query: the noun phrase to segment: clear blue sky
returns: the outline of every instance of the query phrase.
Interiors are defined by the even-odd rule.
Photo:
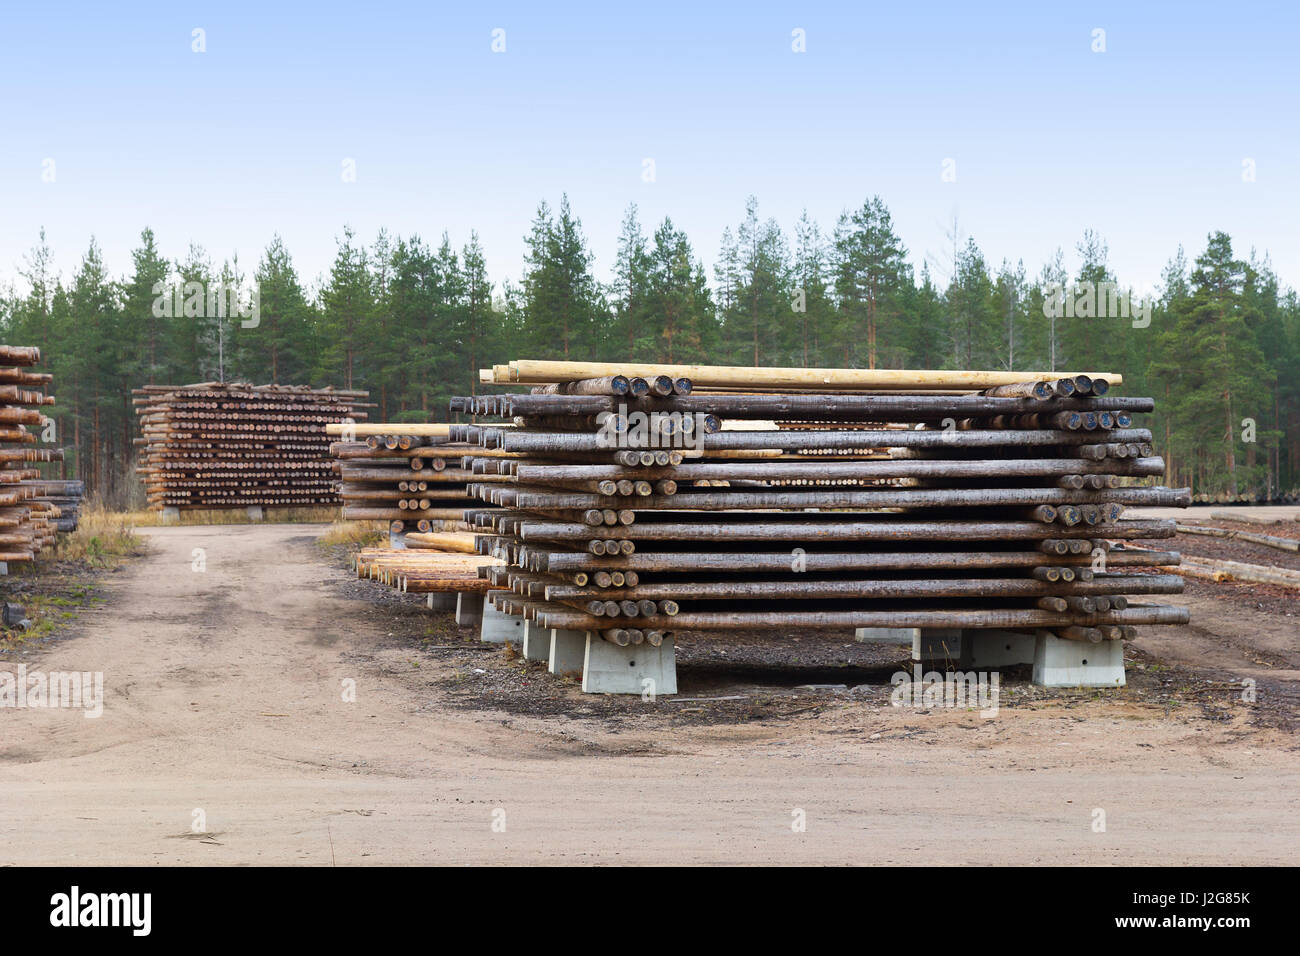
[[[173,260],[199,241],[217,263],[235,252],[251,267],[274,232],[282,234],[305,280],[325,273],[345,222],[369,243],[379,227],[436,241],[445,229],[458,246],[477,228],[495,281],[520,276],[524,235],[539,200],[568,193],[594,250],[598,277],[607,278],[623,210],[635,201],[649,230],[666,214],[684,229],[711,270],[724,226],[739,222],[749,193],[789,232],[804,207],[829,231],[840,211],[878,193],[890,208],[914,263],[943,254],[952,216],[979,243],[991,265],[1023,257],[1032,276],[1059,245],[1074,265],[1074,245],[1086,227],[1102,233],[1121,281],[1150,285],[1180,242],[1195,256],[1211,229],[1228,230],[1242,251],[1268,251],[1285,284],[1300,285],[1299,11],[1287,3],[836,3],[462,4],[370,2],[9,3],[0,24],[0,284],[10,281],[43,224],[65,278],[94,234],[114,274],[126,272],[141,228],[150,225]],[[193,28],[206,30],[206,53],[191,52]],[[805,30],[807,53],[791,52],[793,29]],[[491,52],[493,29],[505,29],[506,52]],[[356,183],[341,181],[343,159],[356,161]],[[957,182],[940,181],[944,159],[954,159]],[[1091,52],[1096,28],[1105,29],[1105,53]],[[645,158],[655,160],[656,182],[642,182]],[[1255,161],[1256,182],[1242,182],[1245,158]],[[41,182],[46,159],[54,159],[55,182]]]

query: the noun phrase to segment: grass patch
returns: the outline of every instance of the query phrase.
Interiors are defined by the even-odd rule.
[[[120,513],[135,527],[148,527],[170,525],[226,525],[337,522],[339,507],[332,506],[284,508],[267,506],[263,509],[264,519],[260,521],[251,521],[243,507],[206,510],[180,510],[179,523],[174,519],[164,522],[161,511],[146,510]]]
[[[316,543],[321,548],[344,547],[352,547],[356,548],[380,546],[386,543],[388,536],[387,523],[378,521],[345,521],[337,520],[332,522],[329,528],[319,536]]]
[[[102,606],[105,602],[103,597],[98,595],[93,584],[80,583],[62,586],[54,593],[33,592],[21,595],[18,600],[31,624],[27,630],[0,631],[0,647],[7,645],[12,647],[28,640],[39,640],[49,636],[59,628],[77,616],[77,611],[83,608]]]
[[[69,534],[62,534],[57,537],[52,557],[53,561],[81,563],[91,568],[100,569],[117,567],[126,557],[143,552],[144,543],[141,537],[133,533],[133,523],[129,514],[96,509],[80,513],[77,530]],[[39,576],[51,558],[47,556],[39,559],[32,569]]]
[[[105,599],[99,595],[95,581],[102,574],[115,570],[130,558],[144,553],[147,546],[142,537],[134,533],[129,515],[105,510],[94,503],[80,512],[77,530],[71,533],[58,535],[53,548],[45,552],[34,562],[11,565],[9,578],[0,578],[0,598],[22,607],[24,615],[32,624],[25,630],[0,628],[0,648],[13,647],[23,642],[45,638],[74,619],[82,609],[101,606]]]

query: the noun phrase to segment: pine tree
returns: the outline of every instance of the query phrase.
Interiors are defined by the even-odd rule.
[[[1174,423],[1171,438],[1172,449],[1187,465],[1182,476],[1196,487],[1225,489],[1231,496],[1238,494],[1242,480],[1251,481],[1255,476],[1238,471],[1238,455],[1243,417],[1256,418],[1271,404],[1266,364],[1250,328],[1243,299],[1246,264],[1233,258],[1230,238],[1223,232],[1210,234],[1206,250],[1196,261],[1190,275],[1190,296],[1170,302],[1171,322],[1161,339],[1164,370],[1178,369],[1178,388],[1169,396],[1169,413]]]
[[[746,203],[746,217],[736,232],[734,270],[734,284],[729,298],[731,304],[722,311],[722,338],[724,351],[736,364],[771,365],[789,364],[796,353],[796,326],[794,322],[792,269],[786,239],[773,219],[759,221],[757,199],[751,196]]]
[[[464,276],[465,322],[464,338],[466,373],[469,379],[464,384],[472,395],[477,393],[479,367],[498,345],[499,325],[492,299],[492,284],[488,276],[485,258],[477,232],[471,232],[470,241],[462,250]]]
[[[696,362],[704,355],[713,332],[714,308],[704,275],[703,265],[695,260],[687,237],[666,218],[655,233],[653,247],[648,256],[647,271],[648,303],[639,340],[646,342],[648,360],[667,363]]]
[[[355,389],[367,380],[367,372],[360,360],[365,353],[371,330],[368,321],[374,310],[373,292],[367,252],[364,247],[355,242],[355,232],[349,227],[345,227],[327,283],[320,295],[321,307],[321,325],[324,341],[318,374],[327,379],[337,380],[346,389]]]
[[[952,341],[956,367],[968,369],[997,368],[999,356],[1003,353],[1001,342],[1001,323],[997,315],[995,292],[982,255],[973,237],[968,239],[958,258],[956,278],[946,291],[946,302],[951,321]]]
[[[301,284],[291,257],[280,236],[275,235],[264,251],[254,276],[259,292],[259,313],[256,328],[245,328],[242,321],[234,333],[236,362],[242,377],[254,383],[311,384],[314,377],[312,373],[318,344],[314,335],[312,310]]]
[[[838,332],[844,344],[847,365],[857,364],[865,357],[867,367],[875,369],[881,349],[877,338],[883,330],[885,349],[889,351],[890,364],[901,365],[905,354],[900,346],[905,336],[898,322],[901,313],[900,302],[906,288],[911,285],[910,271],[905,262],[906,250],[893,229],[892,218],[879,196],[867,200],[856,212],[842,214],[836,226],[834,241],[834,281],[840,316]]]
[[[645,326],[650,319],[648,299],[650,294],[649,283],[650,259],[646,240],[638,218],[637,206],[631,204],[625,214],[620,233],[614,271],[614,280],[610,288],[610,302],[613,314],[613,339],[624,355],[630,357],[646,355],[653,338]]]
[[[52,329],[66,347],[61,388],[71,386],[77,470],[106,501],[117,503],[123,473],[109,467],[110,460],[125,460],[127,451],[119,444],[122,389],[126,387],[120,371],[120,339],[118,335],[119,296],[117,288],[106,270],[98,244],[93,238],[72,281],[67,299],[68,315]]]
[[[834,305],[829,294],[829,254],[826,241],[819,227],[804,209],[796,226],[796,245],[794,263],[797,309],[800,326],[800,364],[805,367],[827,365],[829,360],[822,353],[832,340],[834,333]]]
[[[572,213],[566,194],[561,201],[558,217],[553,219],[548,204],[541,203],[526,243],[528,248],[525,258],[528,269],[521,284],[528,341],[536,357],[564,359],[601,353],[609,329],[604,301],[592,272],[592,258],[582,234],[581,223]]]

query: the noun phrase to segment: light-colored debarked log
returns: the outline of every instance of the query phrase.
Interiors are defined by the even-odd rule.
[[[476,535],[468,533],[431,532],[427,533],[413,532],[406,535],[405,542],[408,549],[437,551],[470,554],[476,554]]]
[[[410,423],[406,424],[384,423],[332,423],[326,425],[326,435],[333,437],[349,436],[364,437],[387,435],[403,435],[421,437],[447,437],[450,426],[445,423]]]
[[[1300,540],[1233,530],[1209,527],[1202,527],[1180,524],[1176,526],[1179,533],[1193,534],[1228,539],[1233,539],[1256,544],[1287,552],[1300,553]]]
[[[1284,519],[1280,517],[1263,516],[1244,512],[1232,511],[1213,511],[1209,513],[1212,520],[1229,521],[1260,525],[1273,525],[1281,523]]]
[[[1296,571],[1232,561],[1198,558],[1183,554],[1179,573],[1217,582],[1233,581],[1257,584],[1267,584],[1300,589],[1300,571]]]
[[[1113,386],[1122,384],[1122,375],[1109,372],[1038,372],[859,369],[817,369],[786,367],[759,367],[519,360],[480,371],[480,381],[493,384],[550,384],[615,375],[687,377],[697,387],[821,389],[848,388],[852,389],[947,390],[975,390],[1036,380],[1052,380],[1084,374],[1093,379],[1104,379]]]

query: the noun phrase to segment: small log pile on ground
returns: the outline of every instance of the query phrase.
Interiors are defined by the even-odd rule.
[[[1094,642],[1132,637],[1136,625],[1186,623],[1187,610],[1140,599],[1182,591],[1182,578],[1152,570],[1178,561],[1177,554],[1131,546],[1130,541],[1173,537],[1174,521],[1126,519],[1126,506],[1187,506],[1190,493],[1154,485],[1165,466],[1132,416],[1153,410],[1152,398],[1117,396],[1117,374],[734,368],[521,361],[483,371],[490,384],[533,386],[530,394],[496,394],[452,399],[452,411],[504,419],[508,426],[452,425],[447,439],[476,444],[468,490],[494,510],[468,511],[465,518],[482,532],[477,548],[506,562],[485,570],[496,607],[549,628],[593,632],[616,644],[657,643],[676,630],[715,632],[871,628],[984,628],[1049,632],[1065,640]]]
[[[38,347],[0,346],[0,562],[29,562],[53,543],[63,514],[59,502],[44,494],[49,483],[41,479],[38,463],[64,460],[62,449],[32,447],[40,442],[41,436],[28,428],[42,428],[50,423],[39,408],[54,404],[55,399],[41,390],[52,382],[52,375],[30,370],[41,360]],[[75,506],[72,510],[75,527]]]
[[[460,533],[413,534],[406,535],[404,548],[364,548],[355,556],[354,565],[359,577],[371,579],[405,593],[422,594],[443,594],[486,591],[491,585],[478,569],[500,563],[497,559],[475,553],[473,535]]]
[[[334,505],[340,500],[331,468],[325,425],[366,418],[367,392],[312,388],[301,386],[205,383],[185,386],[147,386],[133,391],[142,437],[135,442],[143,447],[137,472],[143,477],[150,509],[208,509]]]

